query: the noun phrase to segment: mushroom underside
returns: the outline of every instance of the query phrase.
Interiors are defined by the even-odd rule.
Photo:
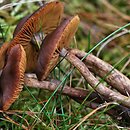
[[[61,20],[63,12],[63,6],[62,2],[54,1],[52,2],[47,3],[41,7],[31,15],[26,16],[28,17],[23,18],[16,28],[14,32],[14,39],[11,41],[10,48],[17,44],[21,44],[24,48],[26,53],[27,59],[27,63],[26,72],[32,72],[34,71],[36,67],[36,63],[38,56],[37,57],[39,49],[38,44],[43,42],[40,42],[43,40],[44,36],[52,32],[59,24]],[[42,34],[42,37],[37,35]],[[10,51],[10,50],[11,49],[7,50]]]
[[[26,67],[26,54],[22,46],[21,45],[17,45],[13,47],[12,47],[9,54],[7,58],[7,62],[4,68],[3,69],[2,73],[0,77],[0,109],[5,110],[7,110],[11,105],[19,96],[20,92],[22,91],[24,80],[24,75]]]
[[[36,68],[36,74],[39,80],[43,80],[47,78],[49,74],[56,65],[57,61],[58,63],[59,56],[59,52],[62,48],[66,47],[65,48],[69,46],[70,42],[74,36],[75,33],[77,29],[79,22],[79,18],[78,16],[74,16],[74,17],[69,18],[65,20],[50,34],[45,37],[45,39],[44,39],[39,52],[38,60]]]

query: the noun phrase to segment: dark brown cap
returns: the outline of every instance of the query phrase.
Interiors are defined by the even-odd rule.
[[[24,48],[27,56],[27,66],[26,71],[29,72],[34,70],[36,64],[35,64],[37,60],[38,54],[37,48],[32,44],[31,45],[31,41],[35,34],[36,34],[42,31],[44,34],[48,34],[52,32],[59,24],[60,23],[63,12],[63,4],[60,2],[55,1],[53,2],[47,3],[41,7],[31,15],[24,18],[22,22],[16,27],[15,34],[14,32],[15,36],[14,38],[11,42],[11,47],[17,44],[21,44]]]
[[[11,105],[18,97],[21,91],[22,91],[24,80],[24,74],[26,67],[26,54],[23,48],[20,44],[18,44],[11,48],[11,49],[7,58],[7,62],[4,68],[3,69],[0,79],[0,109],[5,110],[7,110]]]
[[[65,20],[50,34],[46,36],[41,46],[40,50],[37,64],[36,69],[36,73],[39,80],[43,80],[46,79],[46,78],[52,70],[56,64],[58,60],[59,56],[58,50],[59,52],[63,47],[65,48],[69,46],[70,42],[74,36],[75,33],[78,27],[79,21],[80,21],[78,16],[74,16],[74,17],[69,18]]]
[[[23,30],[24,26],[26,31],[26,24],[28,27],[28,23],[30,27],[27,28],[31,30],[29,30],[28,31],[29,34],[29,31],[31,31],[30,34],[34,31],[35,33],[39,31],[43,31],[45,35],[46,34],[47,34],[53,31],[59,24],[61,20],[63,12],[63,6],[62,2],[54,1],[52,2],[47,3],[42,6],[32,14],[30,16],[30,14],[26,16],[19,22],[14,31],[14,35],[18,34],[22,29],[24,32],[24,28]]]

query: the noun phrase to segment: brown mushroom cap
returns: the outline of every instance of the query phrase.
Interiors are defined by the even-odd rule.
[[[57,1],[55,1],[47,3],[42,6],[32,14],[30,16],[30,14],[26,16],[19,22],[14,31],[14,37],[17,33],[18,34],[19,31],[25,27],[26,28],[25,24],[29,24],[32,25],[28,28],[31,29],[27,31],[31,31],[31,30],[36,31],[32,33],[36,33],[38,31],[43,31],[45,35],[46,34],[47,34],[53,31],[59,24],[60,23],[63,12],[63,5],[62,3]]]
[[[7,110],[11,105],[18,97],[21,91],[22,91],[24,80],[24,74],[26,67],[26,54],[22,46],[21,45],[17,45],[13,47],[12,47],[10,51],[7,59],[7,63],[4,68],[1,75],[0,80],[0,109],[5,110]]]
[[[59,52],[64,46],[65,48],[69,46],[70,42],[74,36],[75,33],[78,27],[79,21],[80,21],[78,16],[74,16],[74,17],[69,18],[65,20],[50,34],[46,36],[41,46],[40,51],[36,68],[36,73],[39,80],[42,80],[46,78],[52,70],[56,64],[58,60],[59,56],[58,50]]]
[[[13,33],[13,37],[15,37],[24,25],[25,23],[29,18],[32,14],[30,14],[21,19],[19,23],[17,25]]]
[[[30,41],[31,41],[35,34],[36,34],[42,31],[45,34],[51,33],[59,24],[61,20],[61,17],[63,13],[63,4],[60,2],[55,1],[53,2],[48,3],[41,7],[30,16],[25,18],[23,22],[17,28],[20,30],[15,33],[15,35],[16,35],[12,41],[11,42],[11,47],[17,44],[21,44],[24,48],[27,56],[27,66],[26,71],[29,72],[33,71],[35,68],[38,55],[38,52],[35,46],[32,45]]]
[[[10,44],[7,42],[3,44],[0,48],[0,69],[2,69],[4,67],[5,63],[6,56],[7,50],[8,49]]]

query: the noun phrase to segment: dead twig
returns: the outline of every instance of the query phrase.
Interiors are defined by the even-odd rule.
[[[7,119],[7,121],[12,123],[20,127],[25,130],[29,130],[30,129],[22,124],[20,124],[11,119],[10,117],[5,114],[2,115]]]
[[[83,60],[85,61],[83,61],[90,70],[102,78],[110,85],[121,93],[127,95],[129,95],[130,93],[130,80],[120,72],[114,68],[114,67],[98,58],[95,56],[91,54],[90,54]],[[85,52],[75,49],[71,50],[71,52],[72,53],[78,57],[78,58],[82,59],[86,54]]]
[[[130,17],[128,15],[124,14],[117,9],[113,6],[106,0],[100,0],[101,3],[109,9],[115,13],[123,19],[129,21],[130,21]]]
[[[130,57],[128,60],[124,65],[120,71],[121,72],[123,72],[125,68],[129,65],[130,65]]]
[[[128,30],[123,30],[123,31],[115,35],[110,38],[105,42],[103,43],[105,44],[102,44],[98,51],[96,56],[99,57],[100,54],[104,47],[113,40],[117,38],[122,36],[123,35],[128,34],[130,31]]]
[[[24,80],[25,85],[30,86],[28,87],[38,88],[45,89],[43,90],[55,91],[55,90],[60,83],[60,82],[55,81],[49,82],[51,81],[39,81],[35,78],[29,77],[26,75],[25,76],[25,82]],[[65,86],[62,88],[62,87],[58,89],[58,92],[61,92],[62,89],[62,95],[63,94],[74,98],[78,98],[80,100],[84,100],[86,97],[90,92],[89,90],[86,90],[78,88],[74,88],[66,86]],[[88,100],[96,99],[93,101],[97,102],[100,102],[101,104],[102,99],[97,93],[93,92],[94,93],[91,93]]]
[[[95,109],[100,106],[100,104],[104,103],[105,101],[109,101],[108,99],[103,97],[95,92],[91,92],[91,91],[79,88],[75,88],[64,85],[66,86],[62,87],[61,86],[62,90],[59,88],[57,92],[68,96],[74,100],[79,103],[82,103],[84,100],[85,98],[86,102],[84,102],[84,104],[85,106],[90,108]],[[53,91],[51,92],[55,91],[55,90],[60,83],[59,81],[53,81],[55,80],[49,81],[38,81],[35,75],[33,74],[26,74],[25,77],[25,85],[27,85],[29,87],[36,88],[40,88],[44,90]],[[126,122],[129,122],[129,109],[120,105],[116,105],[118,106],[114,106],[114,108],[109,109],[111,110],[106,111],[107,114],[113,117],[113,118],[117,120],[118,119],[116,118],[121,119],[117,121],[123,122],[122,121],[122,120],[126,120]],[[29,112],[25,113],[34,116],[34,114]],[[8,113],[6,114],[10,114],[10,111],[5,111]],[[11,113],[12,115],[12,110]],[[87,100],[86,98],[87,96]],[[19,111],[18,112],[19,114]]]
[[[91,86],[91,87],[103,96],[112,101],[115,101],[129,108],[130,108],[130,98],[121,94],[110,89],[106,87],[101,83],[100,82],[99,80],[94,77],[94,76],[89,70],[83,62],[73,54],[70,51],[66,56],[66,52],[67,53],[65,49],[62,49],[61,53],[59,54],[64,57],[65,57],[65,59],[69,61],[72,65],[76,67],[85,79]],[[119,81],[119,77],[121,75],[117,75],[119,76],[117,77],[114,78],[118,78]],[[97,69],[101,69],[100,68],[96,68],[96,70],[97,72]],[[95,62],[94,60],[94,62],[93,65]]]
[[[109,106],[110,105],[114,104],[114,102],[110,102],[108,103],[104,103],[106,104],[102,105],[95,109],[91,112],[81,119],[81,121],[69,129],[71,130],[73,130],[71,129],[75,130],[85,121],[91,116],[99,110]]]

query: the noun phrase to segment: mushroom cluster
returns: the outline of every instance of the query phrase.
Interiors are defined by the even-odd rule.
[[[18,97],[21,91],[22,91],[24,80],[24,73],[32,72],[36,74],[39,81],[40,80],[45,80],[48,76],[57,63],[59,58],[59,53],[63,48],[67,48],[69,45],[78,27],[79,21],[79,17],[77,16],[70,17],[65,19],[62,18],[63,12],[63,3],[56,1],[51,2],[47,3],[41,7],[32,14],[25,17],[21,20],[14,31],[12,42],[11,40],[10,43],[4,43],[2,47],[0,49],[0,67],[1,71],[0,82],[0,109],[3,110],[8,110],[11,105]]]

